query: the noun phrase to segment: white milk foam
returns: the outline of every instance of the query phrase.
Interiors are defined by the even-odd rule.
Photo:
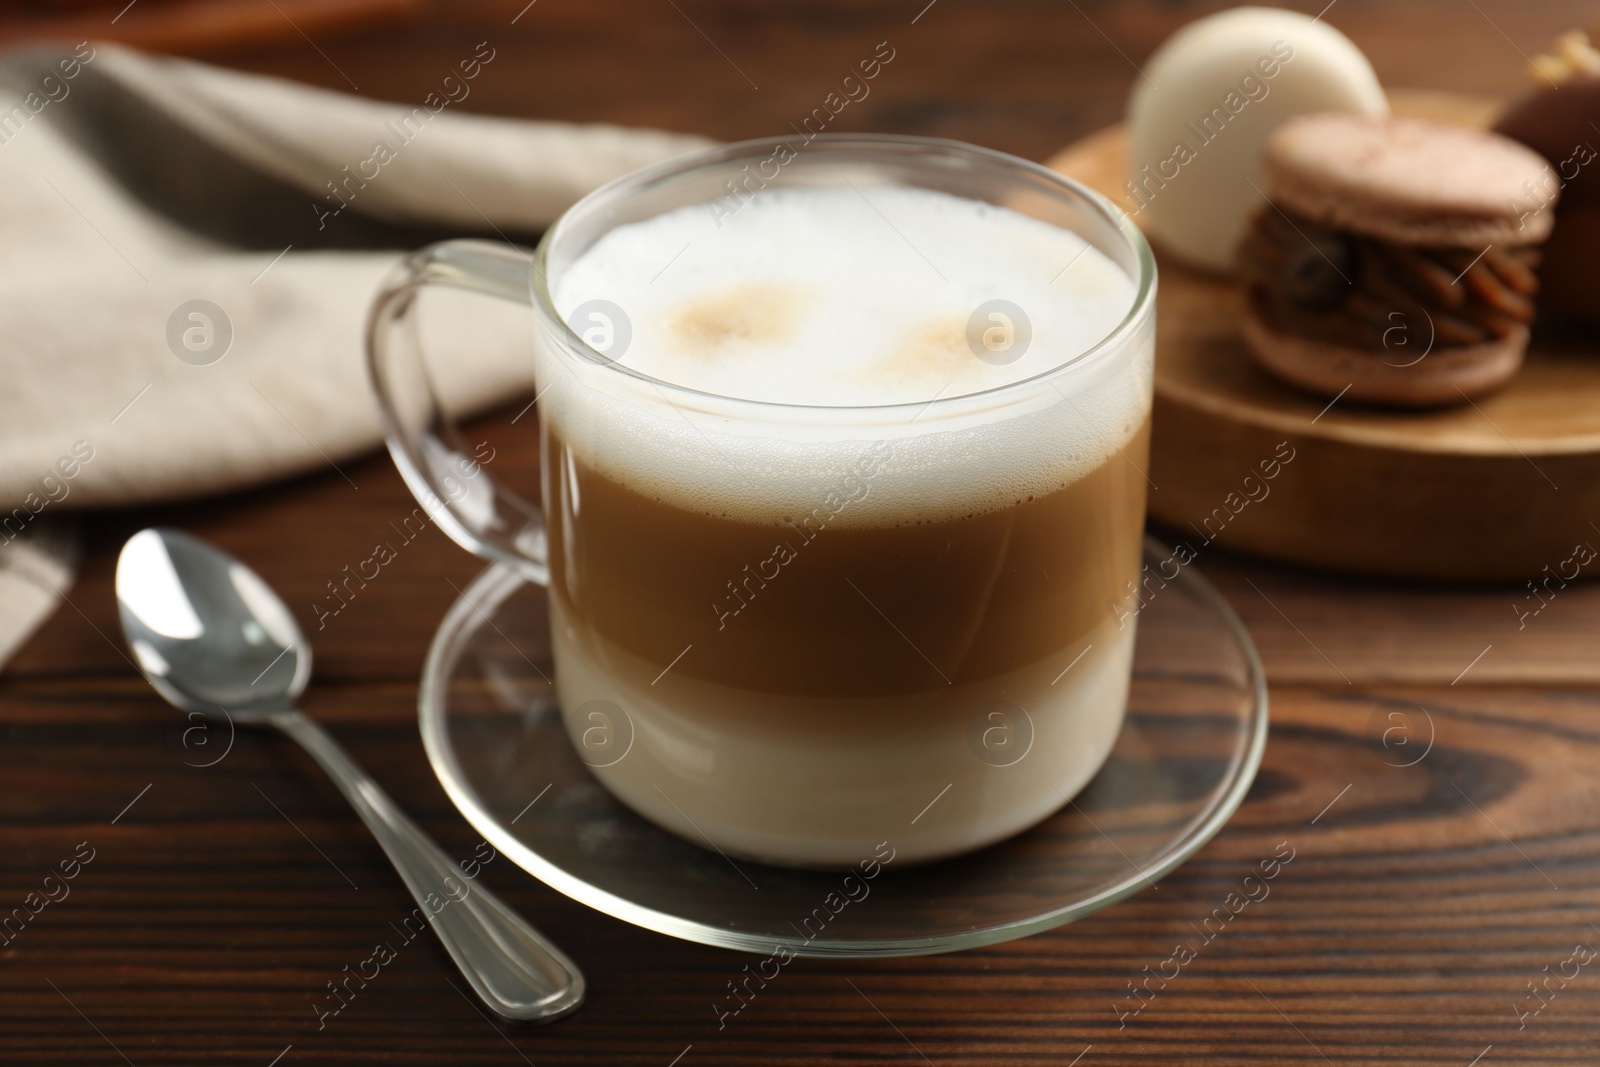
[[[654,378],[726,397],[807,406],[914,405],[993,389],[1055,368],[1097,344],[1125,318],[1135,297],[1136,285],[1115,263],[1076,234],[1008,209],[929,190],[870,186],[768,189],[720,223],[708,205],[692,205],[610,231],[553,279],[553,301],[564,320],[588,300],[606,300],[624,309],[632,337],[618,363]],[[1066,485],[1097,467],[1140,427],[1148,410],[1151,338],[1148,331],[1129,339],[1132,355],[1093,359],[1021,394],[889,413],[870,427],[856,417],[751,408],[738,423],[722,419],[690,397],[638,385],[613,371],[540,356],[541,408],[579,457],[639,492],[695,510],[774,523],[836,489],[874,440],[889,440],[893,456],[870,493],[834,517],[839,524],[876,525],[933,520],[1001,507]],[[1031,324],[1032,338],[1021,358],[1001,366],[979,359],[968,342],[968,321],[979,306],[997,298],[1021,307]]]
[[[717,221],[705,205],[685,207],[609,232],[559,278],[554,299],[564,318],[586,299],[605,298],[622,307],[633,321],[633,339],[621,362],[655,378],[727,396],[791,404],[866,405],[925,402],[938,394],[956,396],[1028,378],[1096,344],[1120,322],[1133,300],[1133,283],[1113,262],[1073,233],[1004,208],[927,190],[900,187],[826,188],[764,190],[742,211]],[[1021,306],[1033,323],[1033,342],[1018,361],[998,367],[977,358],[966,341],[967,319],[978,306],[995,298]]]

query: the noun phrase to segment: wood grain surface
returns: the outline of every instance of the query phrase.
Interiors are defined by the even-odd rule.
[[[188,53],[223,47],[244,48],[315,36],[324,38],[377,24],[401,20],[416,13],[418,0],[145,0],[131,3],[126,0],[36,0],[0,13],[0,47],[41,39],[75,41],[89,38],[110,40],[136,48],[175,53]]]
[[[748,958],[647,933],[582,908],[497,859],[480,876],[573,954],[591,979],[588,1006],[548,1029],[516,1030],[485,1018],[438,944],[420,936],[320,1030],[312,1005],[413,907],[405,890],[337,792],[287,740],[243,732],[220,762],[205,768],[184,722],[139,681],[117,645],[110,573],[122,538],[152,521],[183,526],[241,555],[284,594],[316,644],[316,673],[305,704],[450,851],[465,859],[478,843],[429,774],[417,736],[414,700],[421,659],[436,622],[479,565],[430,529],[319,632],[310,604],[413,504],[383,456],[318,476],[203,503],[84,517],[85,562],[70,600],[0,676],[0,915],[40,907],[0,939],[0,1063],[21,1065],[582,1064],[606,1065],[1161,1064],[1594,1064],[1600,1044],[1600,955],[1580,963],[1600,939],[1600,587],[1574,583],[1518,623],[1516,585],[1438,588],[1322,575],[1230,556],[1226,534],[1197,561],[1237,608],[1258,642],[1272,682],[1273,728],[1252,796],[1217,839],[1160,884],[1073,926],[1005,945],[951,956],[877,962],[797,961],[721,1031],[711,1007]],[[212,57],[231,64],[404,101],[421,97],[456,58],[487,37],[510,59],[478,82],[468,107],[490,113],[655,125],[727,138],[772,133],[811,108],[855,60],[889,38],[899,54],[841,126],[960,137],[1039,159],[1117,119],[1137,66],[1170,30],[1210,6],[1177,2],[809,2],[511,0],[434,5],[410,28]],[[1324,17],[1365,47],[1387,82],[1502,95],[1522,85],[1524,56],[1593,13],[1590,2],[1340,0]],[[1265,899],[1248,905],[1173,975],[1172,954],[1280,846],[1294,852]],[[475,428],[502,448],[496,472],[532,485],[533,444],[510,408]],[[87,850],[65,897],[47,875]]]

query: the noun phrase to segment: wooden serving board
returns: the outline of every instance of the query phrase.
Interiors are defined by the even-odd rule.
[[[1572,578],[1574,550],[1585,543],[1600,548],[1600,338],[1544,327],[1537,329],[1526,367],[1506,389],[1473,405],[1425,413],[1395,412],[1307,395],[1280,383],[1250,362],[1240,337],[1243,291],[1232,282],[1186,269],[1158,252],[1159,283],[1150,512],[1196,550],[1216,546],[1334,570],[1430,581],[1539,581],[1557,572]],[[1124,204],[1126,131],[1119,125],[1090,136],[1049,160],[1049,165]],[[1433,93],[1396,93],[1391,96],[1396,112],[1486,126],[1497,109],[1493,102]],[[1280,460],[1276,478],[1264,480],[1261,463]]]

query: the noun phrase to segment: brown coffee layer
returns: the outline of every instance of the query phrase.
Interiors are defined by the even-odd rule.
[[[1240,251],[1241,268],[1255,312],[1274,328],[1292,336],[1391,356],[1400,336],[1423,344],[1431,337],[1434,349],[1471,346],[1512,337],[1533,322],[1539,252],[1535,248],[1490,248],[1484,252],[1460,248],[1402,247],[1344,230],[1333,229],[1271,207],[1259,215]]]
[[[1068,486],[994,510],[958,519],[880,527],[847,524],[801,500],[786,523],[758,524],[691,511],[643,496],[584,463],[546,422],[543,448],[552,594],[561,600],[568,625],[674,673],[757,692],[798,696],[869,697],[926,693],[1002,675],[1081,648],[1091,631],[1118,613],[1139,573],[1149,422],[1101,466]],[[865,483],[865,492],[897,475],[892,455]]]

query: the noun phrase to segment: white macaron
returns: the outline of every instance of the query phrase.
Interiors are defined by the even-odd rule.
[[[1265,206],[1261,168],[1266,143],[1280,124],[1303,113],[1333,111],[1384,117],[1389,103],[1368,60],[1348,38],[1325,22],[1282,8],[1240,7],[1201,19],[1176,32],[1146,63],[1132,93],[1128,112],[1130,173],[1121,199],[1143,230],[1165,252],[1204,270],[1232,272],[1238,246],[1252,217]]]

